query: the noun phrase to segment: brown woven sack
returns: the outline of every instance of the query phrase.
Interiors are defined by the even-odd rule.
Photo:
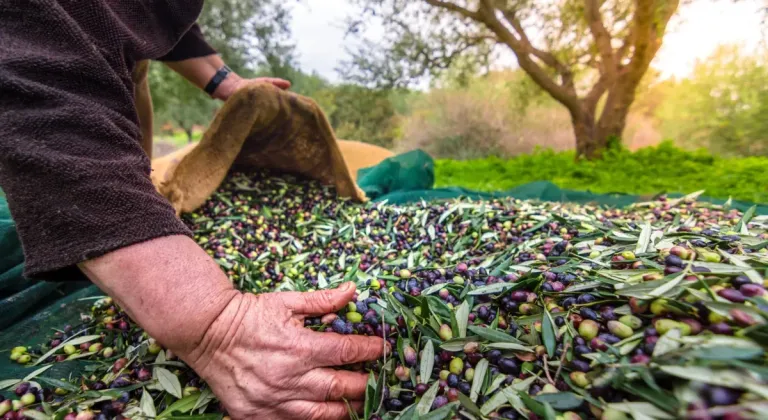
[[[178,214],[193,211],[202,205],[218,187],[232,167],[261,168],[297,173],[336,187],[338,194],[362,202],[367,198],[356,184],[326,117],[314,101],[308,98],[282,90],[268,83],[254,83],[241,89],[227,100],[198,144],[191,145],[168,156],[153,160],[152,181],[159,192],[170,201]],[[370,163],[369,159],[360,159],[365,164]]]

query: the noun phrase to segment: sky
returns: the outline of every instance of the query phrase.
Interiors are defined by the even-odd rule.
[[[683,7],[671,24],[662,48],[653,65],[662,72],[662,76],[684,77],[691,72],[697,59],[707,58],[718,45],[738,43],[753,49],[768,38],[764,32],[767,25],[762,24],[761,8],[764,0],[746,0],[736,3],[726,0],[693,0],[692,4]],[[343,45],[350,45],[350,40],[345,40],[343,21],[345,17],[355,12],[356,8],[346,0],[305,0],[294,8],[292,28],[303,71],[315,71],[334,82],[339,80],[334,68],[347,56]]]

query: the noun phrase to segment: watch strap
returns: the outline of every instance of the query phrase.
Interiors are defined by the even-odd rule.
[[[208,94],[212,96],[218,87],[226,78],[232,71],[229,67],[225,65],[219,69],[206,86],[205,85],[204,91]]]

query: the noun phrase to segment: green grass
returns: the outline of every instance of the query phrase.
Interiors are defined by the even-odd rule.
[[[716,157],[705,151],[688,152],[677,148],[669,141],[655,147],[642,149],[633,153],[626,150],[609,152],[602,161],[575,161],[573,152],[560,152],[542,151],[509,159],[491,158],[464,161],[440,160],[436,161],[436,173],[437,187],[458,186],[481,191],[503,191],[519,185],[535,181],[551,181],[562,188],[602,193],[654,194],[664,192],[688,193],[704,189],[708,196],[725,199],[730,198],[759,203],[768,203],[768,157],[728,158]]]
[[[154,136],[156,142],[157,141],[172,144],[179,148],[187,145],[189,142],[186,134],[182,132],[177,132],[172,135],[158,135]],[[202,137],[203,133],[202,131],[194,131],[193,134],[193,142],[199,141]]]

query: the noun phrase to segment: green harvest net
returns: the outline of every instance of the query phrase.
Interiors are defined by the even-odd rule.
[[[8,353],[13,346],[21,344],[37,344],[55,328],[60,328],[67,324],[77,324],[81,313],[87,312],[95,296],[103,295],[97,287],[87,284],[61,284],[41,282],[33,282],[23,279],[23,253],[4,198],[0,195],[0,379],[21,378],[35,368],[25,368],[9,360]],[[434,162],[426,152],[417,150],[389,158],[377,166],[360,170],[357,182],[371,199],[396,204],[403,204],[422,200],[429,201],[459,198],[484,199],[510,197],[521,199],[564,202],[591,203],[614,207],[622,207],[648,199],[639,196],[622,194],[597,194],[586,191],[564,190],[549,182],[535,182],[519,186],[510,190],[490,193],[474,191],[461,188],[434,188]],[[65,377],[74,372],[78,372],[83,366],[76,361],[55,364],[46,377]],[[731,207],[744,211],[755,204],[732,200]],[[757,205],[755,214],[768,214],[768,205]],[[700,201],[723,204],[726,200],[698,197]],[[681,194],[669,194],[678,198]]]

